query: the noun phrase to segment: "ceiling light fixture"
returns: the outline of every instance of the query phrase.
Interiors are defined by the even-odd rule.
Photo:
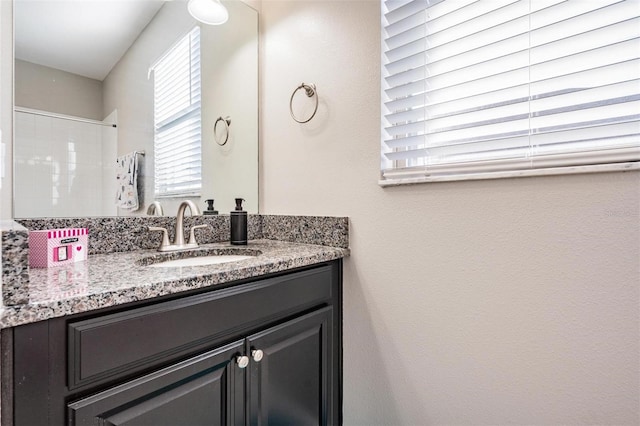
[[[221,4],[220,0],[189,0],[187,6],[189,13],[197,20],[206,24],[213,25],[219,25],[224,24],[228,19],[229,15],[225,6]]]

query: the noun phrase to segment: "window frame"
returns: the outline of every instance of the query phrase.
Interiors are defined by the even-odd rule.
[[[179,38],[155,63],[150,70],[154,76],[153,86],[154,98],[153,118],[154,122],[154,198],[175,198],[189,196],[200,196],[202,188],[202,99],[200,27],[196,25]],[[179,81],[158,81],[159,69],[164,65],[164,61],[177,51],[184,42],[188,45],[188,76],[181,74],[183,78],[189,80],[188,87],[180,94],[189,98],[188,104],[159,119],[158,102],[158,86],[169,83],[176,85]],[[160,161],[176,155],[187,150],[186,165],[186,170],[179,165],[161,165]],[[159,155],[159,144],[169,144],[173,146],[162,155]],[[172,131],[180,133],[179,139],[171,136]],[[172,106],[166,102],[161,107],[165,108]],[[171,189],[179,186],[186,186],[183,188]],[[197,51],[197,58],[192,54]],[[169,66],[176,66],[176,62]],[[171,181],[172,177],[176,180]]]
[[[603,154],[604,161],[588,164],[572,163],[570,158],[565,159],[563,164],[562,160],[557,164],[550,163],[539,166],[527,168],[515,167],[507,161],[492,159],[476,163],[468,173],[463,170],[457,173],[453,170],[443,173],[431,172],[423,165],[408,168],[385,168],[391,161],[384,156],[391,151],[384,142],[390,140],[386,129],[390,126],[385,116],[394,112],[386,109],[385,103],[392,99],[385,94],[388,87],[385,79],[388,75],[386,68],[385,44],[387,36],[385,31],[387,24],[385,17],[385,0],[381,0],[381,143],[380,174],[379,185],[385,186],[446,181],[490,179],[544,175],[553,175],[583,173],[640,170],[640,141],[635,139],[632,155],[634,156],[633,160],[615,161],[615,156],[611,156],[607,159],[604,150],[595,151]],[[482,165],[486,165],[486,170],[482,170]],[[528,137],[532,137],[530,131]]]

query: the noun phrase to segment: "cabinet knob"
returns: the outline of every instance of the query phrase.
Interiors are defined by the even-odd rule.
[[[260,362],[263,358],[264,354],[262,350],[252,350],[251,355],[254,361],[256,362]]]
[[[249,357],[245,356],[238,356],[237,358],[236,356],[236,361],[239,367],[239,368],[243,369],[247,367],[249,363]]]

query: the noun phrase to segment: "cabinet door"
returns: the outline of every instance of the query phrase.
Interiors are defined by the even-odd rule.
[[[221,425],[244,424],[244,370],[239,368],[234,359],[244,350],[244,341],[239,341],[215,350],[207,352],[187,360],[73,403],[68,405],[69,425],[76,425],[161,426],[190,425]]]
[[[247,353],[251,356],[249,384],[250,388],[249,403],[249,416],[251,425],[271,426],[282,425],[306,426],[311,425],[328,425],[331,401],[332,378],[331,374],[333,359],[331,326],[332,320],[332,307],[327,307],[249,337],[247,341]],[[257,358],[254,351],[262,351],[262,359]]]

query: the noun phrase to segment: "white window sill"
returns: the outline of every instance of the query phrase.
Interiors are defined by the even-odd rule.
[[[187,193],[165,194],[156,194],[155,193],[154,198],[159,199],[167,199],[186,198],[197,198],[202,196],[199,192],[189,192]]]
[[[551,168],[546,168],[483,173],[475,173],[451,175],[440,175],[390,179],[391,180],[380,180],[379,185],[383,187],[406,185],[412,184],[455,181],[495,179],[557,175],[593,173],[640,170],[640,162],[626,162],[624,163],[617,163],[594,165],[574,166]]]

